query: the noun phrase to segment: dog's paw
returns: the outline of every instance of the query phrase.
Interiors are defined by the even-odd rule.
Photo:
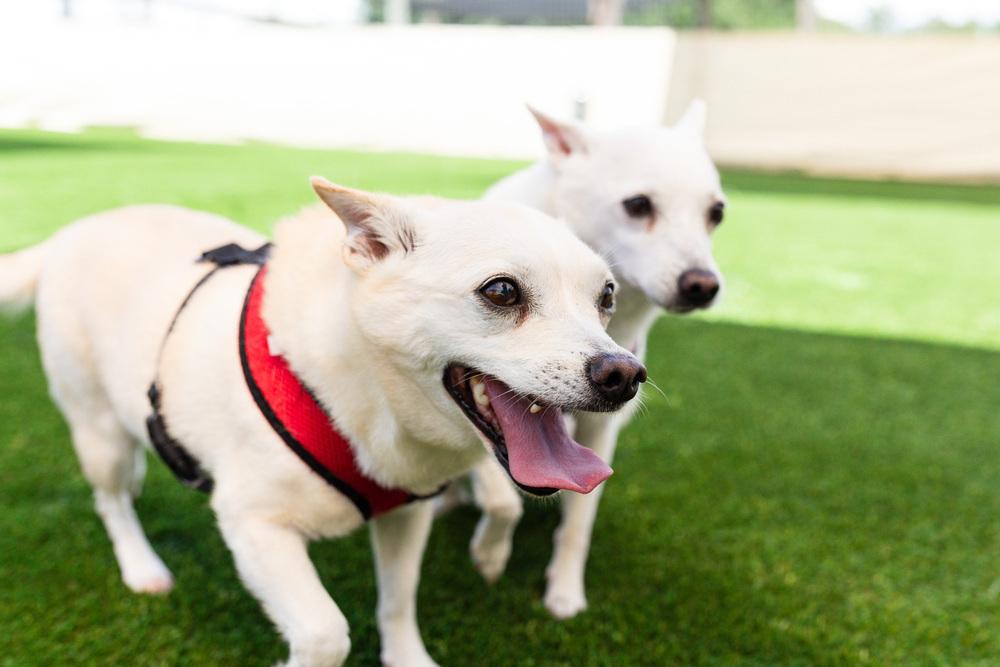
[[[512,546],[511,541],[505,540],[489,545],[484,545],[481,540],[473,539],[470,545],[470,555],[475,566],[487,583],[492,584],[496,582],[504,572],[511,554]]]
[[[511,555],[512,549],[512,534],[516,521],[497,513],[486,512],[479,520],[469,546],[470,555],[474,565],[488,583],[495,583],[503,573]]]
[[[154,594],[164,594],[170,591],[174,585],[173,576],[162,562],[156,559],[156,561],[145,563],[140,566],[132,566],[125,568],[122,574],[124,583],[133,591],[137,593]]]
[[[382,653],[381,660],[383,667],[439,667],[439,665],[429,657],[422,646],[420,651],[416,651],[407,655],[391,655],[384,651]]]
[[[576,616],[587,608],[587,601],[585,595],[582,591],[577,591],[561,590],[550,585],[543,600],[547,609],[556,619],[565,620]]]

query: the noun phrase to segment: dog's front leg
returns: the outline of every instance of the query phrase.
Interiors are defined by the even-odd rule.
[[[290,644],[290,657],[285,667],[326,667],[343,665],[350,650],[349,627],[346,619],[324,588],[308,555],[306,539],[296,530],[254,517],[227,517],[220,513],[219,522],[223,536],[234,556],[238,570],[245,585],[262,603],[266,612]]]
[[[483,513],[476,527],[470,546],[470,554],[475,565],[487,582],[493,583],[502,575],[511,554],[514,531],[523,513],[523,502],[518,492],[498,462],[492,457],[483,461],[470,473],[475,501]]]
[[[548,582],[544,600],[546,608],[557,618],[566,619],[575,616],[587,607],[584,583],[584,572],[589,550],[592,530],[604,484],[601,484],[587,495],[565,492],[561,493],[562,509],[562,519],[554,537],[554,552],[546,573]],[[578,413],[575,436],[578,442],[589,447],[609,465],[613,458],[619,432],[625,420],[621,414]]]
[[[433,515],[432,501],[416,501],[376,518],[371,523],[371,536],[375,559],[378,589],[377,617],[381,640],[381,661],[387,667],[436,667],[436,663],[428,655],[420,635],[416,617],[416,600],[423,554],[432,525]]]

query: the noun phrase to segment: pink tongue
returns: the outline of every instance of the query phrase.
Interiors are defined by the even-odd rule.
[[[613,474],[613,470],[589,449],[575,442],[568,434],[560,410],[552,408],[546,408],[534,414],[530,411],[531,402],[516,395],[502,383],[488,376],[484,376],[485,391],[503,431],[508,453],[510,475],[522,486],[564,489],[586,494]]]

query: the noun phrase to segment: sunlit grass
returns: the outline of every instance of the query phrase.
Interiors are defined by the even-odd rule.
[[[934,200],[927,201],[823,194],[790,194],[730,189],[730,216],[717,233],[717,258],[728,279],[728,294],[712,318],[801,329],[855,333],[968,344],[1000,349],[1000,208],[997,204]]]

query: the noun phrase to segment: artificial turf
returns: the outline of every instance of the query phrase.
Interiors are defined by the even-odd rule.
[[[481,582],[465,551],[477,513],[466,507],[438,520],[425,559],[420,597],[420,623],[429,651],[448,665],[879,664],[993,664],[1000,652],[1000,302],[992,291],[1000,282],[1000,196],[988,189],[819,181],[798,176],[726,173],[731,208],[716,238],[717,255],[731,286],[725,303],[709,317],[661,319],[654,332],[648,370],[658,389],[647,390],[643,413],[624,434],[599,515],[588,571],[589,611],[570,622],[553,621],[540,603],[557,507],[550,503],[533,503],[518,531],[509,570],[493,587]],[[286,649],[237,578],[203,496],[181,486],[155,461],[137,509],[155,547],[178,578],[176,589],[164,597],[135,596],[122,583],[59,414],[47,400],[30,316],[0,324],[0,665],[266,665],[280,660]],[[212,210],[261,229],[313,199],[305,178],[313,172],[356,187],[472,198],[517,163],[299,150],[260,145],[220,146],[150,142],[109,130],[74,136],[0,130],[0,251],[22,247],[81,215],[130,202],[165,201]],[[346,539],[316,544],[311,551],[324,580],[352,626],[352,665],[378,664],[372,567],[365,530]]]

